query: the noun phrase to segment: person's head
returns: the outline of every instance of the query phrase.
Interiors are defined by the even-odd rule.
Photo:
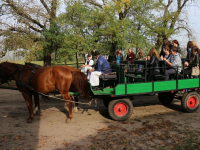
[[[191,50],[191,53],[190,58],[195,56],[197,52],[198,53],[199,52],[199,48],[197,46],[193,46]]]
[[[119,50],[119,54],[123,54],[122,53],[121,49],[117,49]]]
[[[159,56],[155,48],[151,48],[149,53],[150,57],[150,59],[153,55],[156,56],[159,60]]]
[[[163,41],[163,45],[168,45],[169,43],[168,38],[164,38]]]
[[[172,55],[176,55],[176,54],[178,50],[178,48],[174,46],[171,48],[171,53]]]
[[[192,41],[188,41],[187,46],[187,51],[190,47],[191,49],[193,45]]]
[[[143,57],[143,52],[141,48],[138,50],[138,52],[140,57]]]
[[[178,47],[179,46],[179,42],[177,40],[173,40],[172,42],[173,46]]]
[[[128,53],[132,53],[132,49],[130,47],[128,50]]]
[[[169,55],[170,51],[169,52],[170,49],[168,45],[164,45],[166,46],[163,46],[163,52],[166,54],[164,55]]]
[[[100,56],[100,53],[97,51],[95,51],[94,55],[96,59]]]
[[[121,49],[117,49],[116,51],[116,55],[118,55],[122,54]]]
[[[88,61],[91,57],[91,54],[89,53],[87,56]]]
[[[192,46],[197,46],[195,47],[199,48],[197,42],[196,41],[192,41]]]
[[[150,60],[150,55],[147,55],[147,60]]]

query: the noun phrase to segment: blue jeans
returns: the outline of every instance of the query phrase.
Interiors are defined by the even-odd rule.
[[[138,69],[141,70],[142,66],[143,65],[138,65]]]

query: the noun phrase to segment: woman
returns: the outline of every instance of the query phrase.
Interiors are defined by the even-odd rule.
[[[187,46],[187,57],[185,57],[189,60],[190,59],[190,55],[193,44],[192,41],[188,41]]]
[[[196,41],[192,41],[192,46],[195,46],[200,49]]]
[[[86,56],[87,58],[84,65],[80,66],[81,68],[81,72],[82,72],[87,75],[88,79],[90,78],[90,73],[89,75],[88,71],[91,70],[93,65],[94,65],[94,61],[92,59],[92,55],[91,54],[87,54]]]
[[[172,41],[173,46],[177,47],[179,55],[180,53],[181,55],[181,50],[179,44],[179,43],[176,39]]]
[[[120,64],[120,61],[123,61],[123,55],[121,51],[121,49],[117,49],[119,50],[116,50],[116,53],[115,60],[117,64]]]
[[[149,75],[149,77],[150,75],[153,80],[156,74],[157,76],[160,72],[159,67],[159,56],[155,48],[151,48],[150,52],[149,53],[150,57],[150,61],[147,63],[147,67],[152,67],[152,69],[150,69]]]
[[[137,60],[144,60],[144,55],[142,50],[141,47],[138,51],[137,58]],[[138,71],[141,71],[142,65],[138,65]]]
[[[199,74],[199,56],[198,51],[199,53],[199,48],[197,46],[193,46],[191,52],[190,57],[190,61],[188,64],[187,60],[184,65],[187,67],[188,67],[188,68],[184,70],[184,76],[187,76],[188,77],[192,75],[193,76],[198,76]]]
[[[172,46],[168,39],[169,38],[165,38],[164,37],[163,42],[162,48],[160,53],[160,57],[163,56],[164,58],[165,55],[163,51],[163,46],[169,46],[170,49]]]
[[[162,59],[164,58],[168,59],[171,55],[169,50],[170,50],[168,45],[164,45],[166,46],[163,46],[163,51],[165,55],[163,56],[165,57],[161,56],[160,59],[160,60],[164,60]]]
[[[131,64],[135,62],[134,61],[136,57],[135,53],[131,50],[131,47],[130,49],[129,47],[127,56],[126,60],[130,61]]]

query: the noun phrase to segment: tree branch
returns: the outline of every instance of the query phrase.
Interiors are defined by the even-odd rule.
[[[6,0],[6,1],[11,8],[19,15],[25,18],[35,24],[42,28],[43,28],[45,27],[41,24],[39,24],[41,23],[36,20],[32,18],[27,14],[23,11],[21,10],[20,9],[20,8],[16,6],[12,0]]]
[[[43,5],[46,10],[47,10],[48,14],[51,14],[51,12],[49,8],[45,2],[44,0],[40,0],[40,1]]]

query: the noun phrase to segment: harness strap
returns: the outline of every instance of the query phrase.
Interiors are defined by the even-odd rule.
[[[18,79],[21,84],[21,74],[22,66],[18,66],[19,73],[18,74]]]
[[[34,66],[34,67],[31,73],[29,80],[29,85],[32,86],[32,79],[34,72],[35,74],[36,69],[38,69],[38,66]]]
[[[88,105],[90,106],[92,102],[94,99],[93,99],[89,102],[88,103],[74,102],[73,101],[60,98],[54,96],[50,96],[40,92],[36,90],[30,86],[25,84],[21,82],[16,82],[16,85],[24,87],[28,89],[41,95],[46,97],[50,97],[61,100],[66,101],[73,103],[77,103],[81,104]]]

